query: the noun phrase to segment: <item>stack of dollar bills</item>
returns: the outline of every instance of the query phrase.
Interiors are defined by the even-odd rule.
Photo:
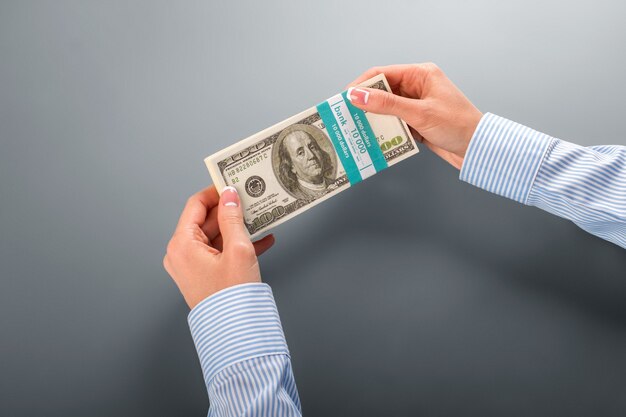
[[[345,91],[309,109],[245,139],[206,158],[205,162],[219,194],[227,186],[234,186],[239,192],[246,228],[253,239],[263,234],[275,226],[286,221],[387,167],[418,153],[418,149],[405,122],[394,116],[367,113],[352,105]],[[391,91],[385,77],[381,74],[364,82],[361,86]]]

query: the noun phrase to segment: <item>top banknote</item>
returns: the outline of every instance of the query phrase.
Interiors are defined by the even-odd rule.
[[[348,92],[344,91],[307,110],[241,141],[206,158],[205,162],[215,185],[220,194],[224,186],[233,186],[239,191],[245,224],[252,239],[261,234],[387,167],[417,153],[418,149],[405,122],[394,116],[367,113],[352,105],[348,97]],[[381,74],[364,82],[362,86],[391,92],[385,76]]]

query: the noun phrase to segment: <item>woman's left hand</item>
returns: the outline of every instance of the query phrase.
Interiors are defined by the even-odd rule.
[[[189,198],[173,235],[167,247],[167,252],[163,260],[164,267],[176,283],[190,308],[211,295],[225,288],[244,283],[261,282],[260,271],[257,256],[269,249],[275,242],[272,234],[252,244],[244,225],[239,196],[233,187],[225,187],[221,199],[213,185]]]

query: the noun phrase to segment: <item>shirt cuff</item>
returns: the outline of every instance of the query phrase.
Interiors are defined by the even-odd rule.
[[[554,138],[512,121],[487,112],[481,119],[469,144],[460,174],[460,179],[473,185],[494,193],[525,204],[540,166],[548,149]]]
[[[288,349],[271,289],[266,283],[248,283],[227,288],[210,296],[193,308],[188,317],[190,329],[201,364],[205,380],[207,384],[222,370],[236,363],[256,357],[270,355],[289,355]]]

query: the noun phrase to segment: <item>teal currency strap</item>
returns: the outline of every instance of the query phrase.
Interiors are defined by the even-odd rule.
[[[327,132],[335,148],[336,152],[349,180],[350,184],[353,185],[361,181],[362,178],[346,141],[329,105],[328,101],[326,101],[317,105],[317,110],[323,121]]]
[[[347,91],[341,92],[341,94],[348,108],[362,139],[363,139],[364,143],[376,170],[377,173],[388,167],[387,161],[386,161],[369,122],[364,112],[360,109],[354,106],[347,97]]]
[[[317,106],[318,111],[324,123],[328,134],[331,139],[351,185],[355,184],[387,167],[386,161],[364,112],[350,104],[345,92],[334,96]]]

